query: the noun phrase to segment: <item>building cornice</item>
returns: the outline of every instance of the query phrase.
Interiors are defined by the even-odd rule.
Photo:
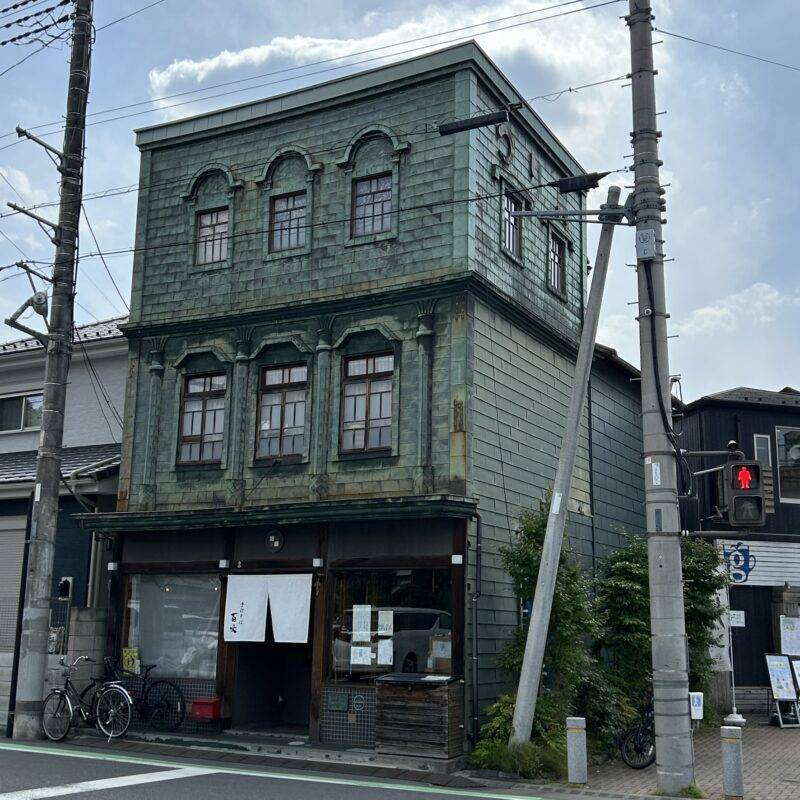
[[[417,303],[423,300],[436,299],[467,292],[480,299],[543,343],[552,347],[563,355],[574,358],[577,352],[577,336],[574,340],[555,330],[519,303],[501,292],[483,276],[473,271],[467,271],[453,276],[408,286],[357,296],[279,306],[253,311],[187,320],[176,319],[169,322],[129,323],[121,327],[125,336],[134,340],[154,336],[197,335],[215,331],[234,330],[241,326],[267,325],[282,322],[312,319],[323,316],[374,310],[378,307]]]

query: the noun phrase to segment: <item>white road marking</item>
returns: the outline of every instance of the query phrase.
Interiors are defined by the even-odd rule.
[[[299,771],[278,772],[273,770],[220,765],[205,770],[213,773],[245,776],[290,782],[326,784],[339,786],[389,790],[400,793],[452,796],[460,798],[481,798],[485,800],[548,800],[538,795],[511,794],[503,789],[496,791],[431,786],[423,783],[416,784],[368,779],[351,776],[336,777]],[[61,748],[56,745],[33,745],[0,741],[0,752],[6,750],[70,758],[165,767],[170,768],[181,766],[180,762],[171,761],[166,757],[161,758],[126,755],[114,752],[83,751]],[[6,796],[0,795],[0,800],[7,800]],[[206,769],[198,763],[197,768]]]
[[[153,772],[53,786],[25,789],[8,793],[0,794],[0,800],[39,800],[43,798],[59,797],[87,792],[153,783],[186,778],[215,773],[217,770],[195,767],[182,768]]]

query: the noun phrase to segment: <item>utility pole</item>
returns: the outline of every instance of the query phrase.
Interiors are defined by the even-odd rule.
[[[73,305],[75,290],[75,259],[83,186],[83,157],[92,32],[92,0],[75,0],[66,119],[62,152],[56,151],[61,175],[59,217],[53,238],[56,245],[52,283],[51,309],[46,340],[46,357],[41,430],[30,535],[28,569],[24,577],[26,586],[20,646],[20,659],[14,722],[14,739],[32,739],[41,736],[42,701],[46,673],[53,558],[58,514],[66,382],[70,363],[73,333]]]
[[[649,573],[652,655],[658,793],[675,796],[695,781],[688,678],[688,653],[685,627],[681,554],[681,528],[678,502],[676,445],[672,428],[670,379],[668,357],[662,229],[663,192],[659,177],[657,114],[655,104],[651,0],[629,0],[629,15],[626,20],[630,30],[633,127],[632,132],[635,183],[634,206],[636,226],[643,444]]]
[[[580,341],[571,396],[566,419],[554,484],[530,621],[514,711],[512,732],[509,744],[520,744],[530,739],[543,664],[544,655],[568,509],[568,503],[577,449],[581,417],[583,413],[594,352],[595,342],[615,224],[619,224],[623,209],[619,206],[620,188],[612,185],[608,191],[607,205],[599,217],[603,224],[599,240],[595,266]],[[536,212],[519,212],[519,216],[544,216]]]

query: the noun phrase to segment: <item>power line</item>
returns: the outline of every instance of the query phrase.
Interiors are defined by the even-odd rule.
[[[665,35],[725,52],[793,71],[800,72],[800,67],[788,64],[745,52],[726,47],[695,38],[658,28],[654,27],[653,30]]]
[[[100,31],[119,23],[162,3],[166,0],[156,0],[148,5],[133,11],[126,15],[96,28],[96,32]]]
[[[82,203],[83,214],[89,230],[101,259],[106,272],[123,304],[128,313],[130,309],[128,304],[121,292],[118,285],[111,272],[101,250],[100,246],[88,216],[84,205]]]
[[[26,15],[12,20],[0,26],[0,29],[7,29],[32,19],[34,19],[49,13],[60,7],[70,4],[73,0],[59,0],[61,1],[49,7]]]
[[[438,32],[356,52],[280,69],[244,78],[137,102],[93,112],[88,116],[97,116],[178,97],[186,96],[289,72],[340,61],[353,57],[377,52],[396,47],[471,29],[574,4],[584,0],[569,0],[561,3],[508,16],[484,21],[470,25]],[[433,44],[427,44],[405,50],[345,64],[339,63],[334,66],[238,89],[197,98],[197,102],[214,99],[303,78],[316,76],[328,72],[410,53],[429,48]],[[480,36],[595,9],[614,4],[623,0],[606,0],[590,6],[585,6],[534,19],[522,21],[473,34]],[[190,100],[96,121],[87,124],[96,125],[183,106],[196,101]],[[61,124],[59,120],[30,127],[29,130],[37,130]],[[465,40],[464,35],[434,44],[445,45]],[[63,128],[39,134],[43,136],[56,135]],[[0,140],[16,134],[10,132],[0,135]],[[16,142],[6,147],[16,146]]]
[[[500,197],[506,194],[506,190],[499,192],[477,195],[471,197],[425,203],[394,209],[385,213],[393,215],[422,210],[432,210],[439,207],[447,207],[463,203],[478,202]],[[200,239],[194,238],[168,244],[150,245],[138,247],[121,248],[116,250],[106,251],[104,255],[107,256],[191,246],[195,245]],[[304,224],[293,227],[293,230],[310,229],[336,224],[352,223],[355,217],[349,216]],[[260,228],[252,230],[232,233],[222,238],[228,241],[248,236],[258,235],[268,232],[270,228]],[[548,187],[549,182],[521,187],[515,191],[528,191]],[[82,259],[100,257],[101,253],[91,253],[81,256]],[[618,172],[628,172],[628,167],[608,171],[612,174]]]
[[[18,0],[20,1],[0,9],[0,20],[8,16],[12,16],[20,11],[19,10],[35,2],[38,6],[49,0]]]
[[[57,37],[43,44],[39,47],[8,67],[0,71],[0,77],[4,76],[17,67],[21,65],[48,47],[52,45],[55,41],[59,41],[61,37]],[[46,134],[50,136],[54,134]],[[16,141],[13,145],[17,145]],[[5,147],[0,149],[6,149]],[[57,131],[52,133],[57,133]]]
[[[101,189],[86,193],[83,200],[105,199],[147,189],[151,189],[180,184],[185,184],[188,179],[184,176],[145,184],[131,184]],[[568,93],[576,93],[584,89],[626,80],[630,77],[627,73],[618,76],[562,89],[524,99],[528,102],[547,100],[553,102]],[[317,149],[308,153],[313,156],[333,151],[349,143],[352,137],[329,143],[327,147]],[[262,167],[265,162],[264,158],[249,162],[235,162],[227,166],[232,170],[239,170],[251,167]],[[29,206],[25,210],[32,211],[57,205],[59,201],[53,200]],[[439,135],[436,130],[420,132],[397,131],[398,135],[404,136],[415,135]],[[0,212],[0,219],[17,215],[17,211]],[[421,123],[435,123],[441,120],[430,117],[421,121]],[[475,113],[486,113],[494,109],[480,109]]]
[[[26,31],[26,32],[6,40],[0,41],[0,46],[4,46],[9,44],[16,43],[22,40],[36,35],[37,34],[46,32],[52,28],[64,22],[68,22],[71,18],[71,15],[67,14],[56,19],[46,25]]]

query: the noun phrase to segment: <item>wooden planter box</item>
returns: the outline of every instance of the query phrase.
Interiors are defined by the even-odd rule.
[[[463,754],[464,685],[461,680],[452,678],[436,683],[430,681],[431,676],[411,675],[387,675],[376,681],[377,695],[377,711],[375,733],[375,745],[378,752],[389,754],[422,756],[436,758],[453,758]]]

